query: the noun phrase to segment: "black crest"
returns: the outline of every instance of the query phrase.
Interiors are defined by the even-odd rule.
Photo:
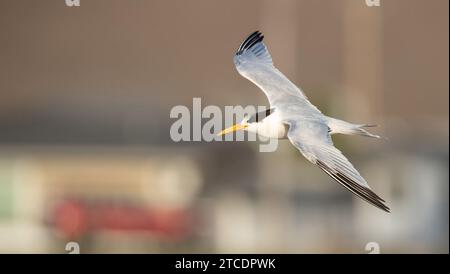
[[[271,109],[267,109],[264,111],[259,112],[254,114],[249,118],[248,123],[253,123],[262,121],[263,119],[267,117],[273,113],[275,109],[273,108],[269,108]]]

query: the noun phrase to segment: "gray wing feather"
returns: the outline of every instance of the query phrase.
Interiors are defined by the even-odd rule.
[[[373,205],[387,212],[391,211],[384,203],[385,201],[372,191],[365,180],[347,159],[333,144],[330,136],[328,127],[324,124],[318,121],[291,121],[289,125],[288,137],[292,144],[298,148],[305,158],[322,169],[326,173],[343,186],[359,197]]]
[[[313,105],[309,101],[302,91],[274,66],[272,60],[271,56],[267,48],[262,41],[264,36],[258,31],[251,34],[241,45],[235,54],[234,61],[237,71],[244,77],[259,87],[267,96],[271,107],[283,109],[284,118],[287,119],[291,116],[296,115],[301,115],[304,117],[318,118],[322,116],[321,112]]]

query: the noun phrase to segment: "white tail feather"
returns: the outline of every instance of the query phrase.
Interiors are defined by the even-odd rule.
[[[328,126],[330,129],[330,134],[338,134],[357,135],[375,138],[381,138],[380,136],[373,134],[369,132],[365,129],[363,128],[370,127],[375,127],[378,125],[362,124],[354,124],[341,120],[329,117],[327,117],[328,121]]]

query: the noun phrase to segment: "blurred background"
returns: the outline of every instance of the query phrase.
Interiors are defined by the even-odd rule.
[[[449,168],[449,35],[448,0],[381,0],[381,7],[367,7],[364,0],[211,1],[207,0],[81,0],[81,7],[67,7],[64,0],[0,0],[0,253],[66,253],[66,242],[77,241],[82,253],[203,253],[207,252],[274,253],[366,253],[367,242],[378,242],[381,253],[448,253],[449,249]],[[354,197],[316,167],[308,163],[288,141],[281,141],[276,153],[259,153],[258,142],[173,142],[168,131],[175,120],[168,116],[173,106],[184,105],[191,109],[193,96],[201,98],[203,106],[268,105],[263,92],[236,72],[231,58],[242,40],[256,29],[261,30],[277,67],[302,88],[312,102],[328,115],[354,122],[380,124],[373,132],[386,136],[388,141],[349,136],[334,136],[335,143],[354,164],[376,192],[387,201],[393,213],[387,214]]]

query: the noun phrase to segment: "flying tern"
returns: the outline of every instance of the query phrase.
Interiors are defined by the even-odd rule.
[[[339,134],[358,135],[376,138],[381,138],[369,132],[365,128],[373,126],[368,124],[355,124],[326,116],[308,100],[304,93],[274,66],[271,56],[263,41],[264,37],[259,31],[255,31],[242,42],[234,56],[234,61],[237,72],[260,88],[266,95],[270,104],[270,108],[262,113],[257,113],[247,116],[239,123],[220,132],[219,136],[239,130],[249,131],[269,138],[288,139],[301,153],[307,160],[316,165],[344,187],[359,197],[378,208],[390,213],[389,207],[385,205],[385,201],[373,192],[366,181],[343,154],[334,146],[331,138],[331,134]]]

